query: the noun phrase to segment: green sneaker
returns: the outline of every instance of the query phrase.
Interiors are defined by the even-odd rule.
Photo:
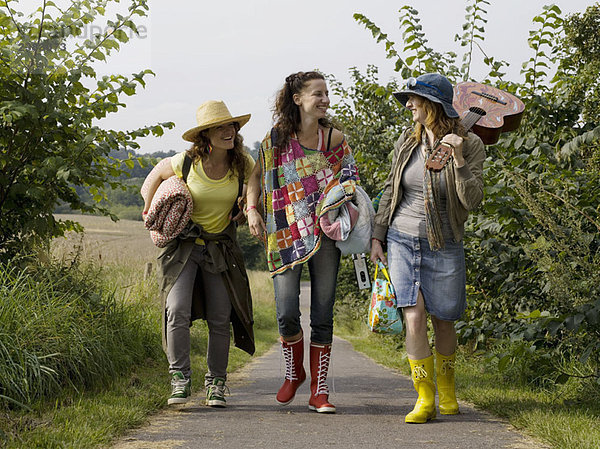
[[[213,407],[225,407],[226,405],[225,394],[228,389],[225,384],[225,379],[220,377],[215,377],[212,382],[206,385],[206,405]]]
[[[187,402],[191,395],[191,379],[186,379],[182,372],[178,371],[172,374],[172,378],[171,382],[172,388],[172,392],[170,397],[168,400],[168,405],[178,404],[182,404]]]

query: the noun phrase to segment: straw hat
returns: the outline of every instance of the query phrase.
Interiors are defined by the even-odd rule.
[[[240,128],[248,122],[252,114],[250,114],[234,117],[232,116],[224,102],[220,101],[210,100],[201,105],[197,110],[196,115],[198,126],[191,129],[185,132],[182,136],[185,141],[195,142],[198,134],[203,130],[214,127],[235,122],[238,122]]]

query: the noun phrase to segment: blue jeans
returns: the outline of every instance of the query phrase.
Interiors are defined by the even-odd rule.
[[[311,331],[311,342],[319,344],[331,344],[333,336],[333,310],[340,257],[340,250],[335,246],[335,242],[322,234],[320,248],[306,263],[309,269],[311,286],[310,321]],[[273,277],[277,316],[280,336],[291,337],[301,332],[299,298],[300,300],[300,282],[302,270],[304,264],[300,264]]]

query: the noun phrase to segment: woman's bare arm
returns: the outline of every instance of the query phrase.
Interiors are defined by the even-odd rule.
[[[153,180],[149,187],[147,194],[145,198],[145,202],[143,212],[143,216],[147,213],[151,205],[154,196],[159,186],[162,182],[175,174],[170,163],[169,164],[165,164],[158,174],[160,175]]]

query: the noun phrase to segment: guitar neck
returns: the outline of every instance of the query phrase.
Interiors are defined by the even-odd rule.
[[[471,108],[467,114],[462,118],[461,122],[468,132],[472,127],[472,126],[476,124],[478,120],[486,114],[485,111],[479,108]]]

